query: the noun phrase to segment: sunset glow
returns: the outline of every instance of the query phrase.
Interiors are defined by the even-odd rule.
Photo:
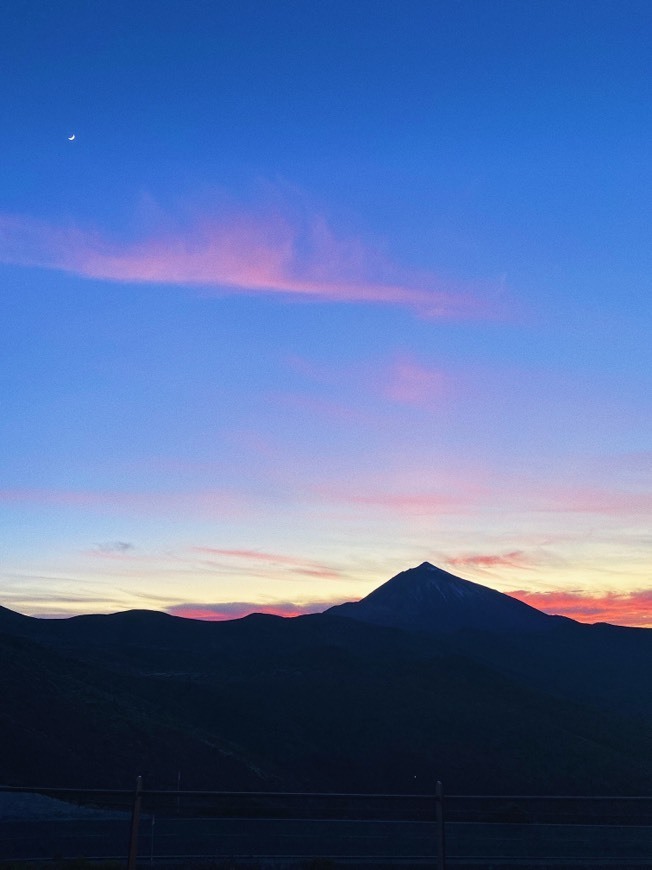
[[[650,3],[509,2],[466,0],[402,3],[163,3],[54,5],[28,0],[3,22],[2,103],[7,119],[0,170],[0,296],[2,404],[0,434],[1,605],[29,614],[58,616],[146,607],[201,619],[228,619],[256,611],[291,616],[361,597],[398,572],[425,561],[572,619],[652,626],[652,366],[649,219],[649,47]]]

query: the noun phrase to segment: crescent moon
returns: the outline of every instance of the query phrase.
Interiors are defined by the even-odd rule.
[[[75,138],[75,134],[73,134],[69,137],[67,137],[69,141],[73,141],[76,137]]]

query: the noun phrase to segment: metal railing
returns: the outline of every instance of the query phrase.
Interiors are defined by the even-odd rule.
[[[228,862],[266,862],[265,866],[310,866],[310,860],[322,859],[323,865],[356,864],[375,867],[424,866],[444,870],[448,867],[607,867],[620,868],[652,866],[652,796],[445,795],[440,781],[431,795],[148,790],[139,776],[135,789],[85,789],[0,787],[0,863],[64,858],[111,859],[132,870],[138,865],[173,861],[189,865],[196,861]],[[18,808],[13,814],[2,813],[2,797],[32,794],[31,802],[46,801],[39,814]]]

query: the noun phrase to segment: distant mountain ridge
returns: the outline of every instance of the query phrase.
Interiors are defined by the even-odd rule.
[[[326,613],[383,626],[441,633],[450,633],[463,629],[476,629],[496,632],[546,630],[563,618],[550,616],[510,596],[485,586],[458,577],[424,561],[420,566],[401,572],[357,602],[349,602],[329,608]]]

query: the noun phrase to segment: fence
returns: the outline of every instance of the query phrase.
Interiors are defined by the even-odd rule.
[[[212,867],[430,867],[436,870],[451,868],[617,868],[652,867],[652,797],[444,795],[440,782],[431,795],[246,793],[236,792],[147,790],[139,779],[135,790],[107,790],[0,788],[0,863],[28,867],[58,859],[112,860],[131,870],[137,866],[204,863]]]

